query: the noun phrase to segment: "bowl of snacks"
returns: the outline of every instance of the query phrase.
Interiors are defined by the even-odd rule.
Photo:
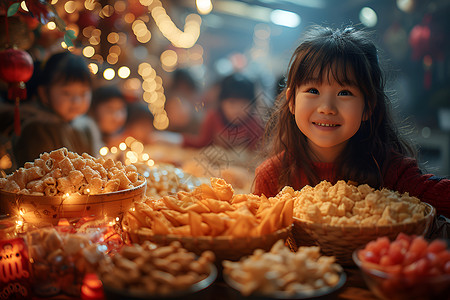
[[[218,261],[225,259],[234,260],[252,253],[254,249],[261,248],[267,250],[279,239],[286,239],[292,226],[292,213],[293,201],[277,198],[260,197],[252,194],[235,194],[230,184],[219,178],[211,178],[211,186],[203,184],[190,192],[179,192],[175,195],[167,196],[157,200],[149,198],[142,202],[135,204],[124,217],[122,224],[123,228],[133,243],[141,243],[146,240],[165,245],[177,240],[188,250],[198,254],[206,250],[210,250],[214,252]]]
[[[237,262],[223,261],[224,272],[224,279],[227,284],[237,291],[240,297],[252,299],[304,299],[324,297],[329,297],[336,293],[346,282],[346,276],[341,266],[335,262],[335,257],[321,256],[319,247],[300,247],[297,252],[291,252],[281,239],[274,244],[269,252],[259,249],[255,250],[253,254],[244,258]]]
[[[294,198],[294,218],[293,237],[297,246],[304,245],[319,245],[324,254],[335,256],[338,262],[344,265],[353,265],[352,252],[357,248],[381,236],[386,236],[393,239],[400,233],[424,235],[430,226],[435,215],[435,209],[430,205],[421,201],[417,198],[386,189],[377,190],[365,184],[357,186],[340,180],[334,185],[326,181],[322,181],[316,187],[307,186],[298,192],[286,186],[279,194]]]
[[[158,299],[162,298],[183,299],[197,299],[208,294],[208,288],[215,280],[217,276],[217,270],[213,263],[215,255],[209,251],[205,251],[199,257],[183,248],[180,243],[174,242],[167,246],[159,246],[148,241],[140,245],[124,246],[118,254],[101,262],[98,271],[98,275],[103,284],[106,300],[119,299]]]
[[[64,147],[49,153],[45,152],[32,162],[28,162],[22,167],[6,177],[0,179],[0,196],[3,200],[0,208],[2,213],[21,216],[26,222],[36,225],[52,224],[56,225],[60,218],[74,219],[84,216],[97,215],[114,217],[121,217],[131,206],[133,202],[141,200],[145,193],[146,185],[146,179],[138,173],[135,167],[131,165],[125,166],[120,162],[116,162],[111,159],[95,158],[85,153],[81,155],[69,151]]]
[[[447,299],[450,294],[450,254],[447,243],[443,240],[434,240],[429,242],[421,236],[411,236],[400,233],[393,242],[386,237],[381,237],[354,251],[353,258],[356,264],[360,269],[367,285],[375,295],[382,299]]]

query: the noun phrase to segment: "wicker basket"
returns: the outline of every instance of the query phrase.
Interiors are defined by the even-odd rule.
[[[405,223],[386,226],[365,227],[361,226],[334,226],[326,224],[320,224],[302,220],[294,217],[294,225],[292,231],[292,235],[295,242],[296,246],[308,246],[315,245],[320,246],[323,254],[336,257],[338,263],[342,265],[353,266],[352,254],[354,250],[381,236],[386,236],[392,240],[401,232],[407,234],[424,235],[428,230],[432,222],[435,215],[435,208],[427,203],[423,203],[426,207],[425,211],[426,213],[425,217],[413,223]]]
[[[147,240],[148,240],[161,245],[167,245],[174,241],[179,241],[187,250],[199,255],[206,250],[210,250],[214,252],[216,256],[216,262],[219,262],[223,260],[238,260],[244,256],[252,254],[255,249],[261,249],[269,251],[275,242],[281,239],[286,240],[286,239],[290,233],[292,226],[287,227],[266,235],[255,237],[235,238],[228,236],[219,236],[215,237],[207,236],[191,237],[193,236],[167,235],[151,235],[142,231],[130,231],[124,226],[124,232],[126,232],[131,242],[140,244]]]
[[[144,182],[140,185],[131,189],[117,191],[109,193],[90,195],[73,194],[68,197],[64,196],[35,196],[5,192],[0,190],[1,214],[7,214],[18,215],[22,216],[25,222],[38,226],[51,224],[56,225],[60,218],[74,219],[86,216],[105,216],[122,218],[123,214],[129,209],[134,201],[140,201],[145,194],[146,186],[145,178],[142,178]]]

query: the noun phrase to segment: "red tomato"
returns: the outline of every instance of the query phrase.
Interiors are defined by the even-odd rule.
[[[446,250],[447,246],[445,242],[441,240],[433,240],[428,246],[428,252],[434,253],[438,253]]]
[[[395,241],[393,242],[392,242],[389,248],[388,254],[390,257],[393,264],[400,264],[403,262],[404,258],[404,253],[406,253],[406,249],[401,246],[403,246],[401,241]]]

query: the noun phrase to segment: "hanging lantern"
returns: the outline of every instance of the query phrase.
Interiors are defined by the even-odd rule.
[[[27,98],[25,84],[32,76],[34,67],[32,57],[25,51],[12,48],[0,51],[0,79],[1,79],[8,83],[8,98],[15,101],[15,107],[14,126],[16,135],[20,135],[19,101]]]

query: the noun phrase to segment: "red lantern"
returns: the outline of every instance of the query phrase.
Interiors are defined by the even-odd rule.
[[[27,95],[26,96],[25,82],[29,80],[32,76],[34,67],[32,57],[25,51],[11,48],[0,52],[0,78],[8,83],[8,98],[14,100],[15,100],[15,122],[14,126],[16,135],[20,135],[19,101],[22,99],[26,99]]]

